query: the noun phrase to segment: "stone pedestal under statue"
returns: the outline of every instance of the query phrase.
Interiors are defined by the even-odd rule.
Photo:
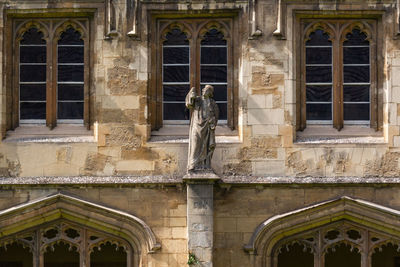
[[[187,185],[187,218],[188,240],[188,249],[190,253],[194,254],[196,258],[199,262],[198,266],[210,267],[214,265],[212,264],[213,242],[213,215],[214,211],[213,206],[213,184],[220,179],[220,178],[211,171],[205,171],[203,172],[190,173],[183,178]]]

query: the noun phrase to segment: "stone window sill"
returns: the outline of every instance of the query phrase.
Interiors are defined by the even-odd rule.
[[[296,145],[315,145],[350,144],[360,144],[385,145],[386,143],[384,138],[382,132],[378,132],[371,128],[366,126],[345,126],[340,132],[330,126],[311,125],[301,132],[297,132],[296,141],[293,143]]]
[[[152,131],[151,138],[148,142],[148,144],[155,144],[159,143],[168,144],[168,143],[173,144],[187,144],[189,139],[188,137],[189,129],[189,125],[168,125],[163,127],[157,131]],[[241,143],[237,130],[232,130],[225,125],[221,126],[217,126],[216,131],[216,140],[217,144],[237,143]]]
[[[23,125],[13,130],[7,131],[5,139],[1,142],[6,143],[72,143],[91,143],[96,142],[95,138],[92,131],[88,130],[82,125],[60,124],[52,130],[47,127],[43,125]]]

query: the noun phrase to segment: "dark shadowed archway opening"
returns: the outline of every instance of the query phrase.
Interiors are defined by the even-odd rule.
[[[90,263],[91,261],[90,267],[127,267],[127,254],[123,247],[119,247],[115,244],[112,244],[109,242],[106,243],[94,248],[92,253],[90,255]]]
[[[44,267],[80,267],[79,257],[79,253],[77,251],[76,247],[74,247],[61,241],[60,243],[49,246],[44,254]]]
[[[24,248],[21,244],[15,243],[13,243],[3,247],[0,247],[0,267],[32,267],[33,265],[33,256],[31,252],[30,253],[29,248]]]
[[[312,251],[311,253],[311,249],[300,244],[296,243],[294,243],[294,244],[282,247],[281,251],[278,256],[278,267],[294,267],[292,266],[301,267],[313,267],[314,265],[314,257]]]
[[[352,247],[349,245],[344,243],[340,243],[328,249],[327,253],[325,255],[325,267],[361,267],[361,255],[357,248]]]
[[[396,245],[394,245],[390,243],[383,245],[380,247],[375,249],[371,257],[371,266],[374,267],[400,267],[400,252],[398,251],[400,248]]]

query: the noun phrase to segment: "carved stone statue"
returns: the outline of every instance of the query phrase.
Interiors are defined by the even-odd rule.
[[[189,172],[211,170],[211,160],[215,147],[215,130],[218,122],[219,110],[214,98],[213,100],[214,88],[210,85],[206,85],[202,90],[202,96],[197,96],[194,87],[190,90],[186,97],[186,107],[192,111],[190,124],[189,137],[188,161],[187,170]]]

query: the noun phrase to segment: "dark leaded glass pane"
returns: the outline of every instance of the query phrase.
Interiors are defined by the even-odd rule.
[[[58,68],[58,81],[63,82],[67,81],[82,82],[84,81],[84,66],[82,65],[59,65]]]
[[[203,40],[201,41],[201,45],[226,45],[226,40],[224,40],[224,36],[222,32],[221,32],[216,29],[210,29],[204,36]]]
[[[352,85],[350,86],[343,86],[343,91],[344,101],[347,102],[366,102],[370,100],[369,97],[369,92],[370,88],[369,85]]]
[[[23,63],[46,63],[46,46],[21,46],[20,49],[20,62]]]
[[[185,101],[185,98],[190,89],[190,85],[188,84],[186,85],[164,85],[163,88],[163,93],[164,101]]]
[[[173,29],[167,33],[166,37],[166,41],[164,41],[164,45],[187,45],[189,44],[186,34],[179,29],[177,28]]]
[[[46,84],[20,84],[20,100],[23,101],[31,100],[36,101],[45,101],[46,99]]]
[[[163,64],[188,64],[189,62],[189,47],[164,47],[163,50]]]
[[[83,119],[83,102],[58,102],[58,113],[57,115],[58,119]]]
[[[186,107],[184,103],[164,103],[163,106],[163,119],[166,120],[188,120],[189,118],[189,111]]]
[[[343,56],[343,60],[344,64],[369,64],[369,47],[344,47],[343,50],[344,54]]]
[[[217,103],[219,110],[219,120],[227,120],[227,103]]]
[[[166,82],[189,82],[189,66],[164,66],[163,69],[163,81]]]
[[[214,89],[214,99],[217,101],[227,101],[227,85],[213,85]],[[205,85],[200,86],[203,88],[204,86]]]
[[[58,42],[59,45],[83,45],[84,43],[82,39],[81,38],[81,34],[73,28],[71,27],[69,27],[66,31],[61,34],[60,39]]]
[[[332,82],[332,68],[329,66],[307,66],[306,69],[306,82],[309,83],[328,83]]]
[[[30,45],[34,44],[37,45],[42,44],[40,45],[46,44],[46,42],[43,38],[43,33],[39,31],[38,30],[37,28],[33,27],[24,33],[23,38],[20,42],[21,45]]]
[[[309,47],[307,48],[306,49],[306,64],[331,64],[332,62],[332,48],[328,47],[327,48],[313,47]]]
[[[20,68],[20,81],[23,82],[39,82],[46,81],[46,65],[21,65]]]
[[[201,50],[201,64],[227,64],[227,48],[225,47],[202,47]]]
[[[344,66],[344,82],[347,83],[363,83],[361,82],[368,83],[370,80],[370,70],[369,66]]]
[[[332,120],[332,108],[331,104],[307,104],[306,107],[306,114],[307,120]]]
[[[20,120],[37,119],[44,120],[46,117],[46,103],[44,102],[39,103],[35,102],[36,103],[28,102],[21,102],[20,105]]]
[[[308,85],[307,87],[306,85],[306,101],[327,102],[328,102],[332,100],[332,87],[331,85],[325,86],[326,85],[320,86],[312,86]]]
[[[317,29],[316,31],[311,33],[309,37],[309,39],[306,43],[307,46],[330,46],[332,45],[330,40],[328,39],[330,38],[329,35],[322,30],[321,29]]]
[[[84,85],[82,84],[76,84],[78,85],[70,84],[59,84],[58,87],[58,100],[83,100],[84,96]]]
[[[369,120],[370,105],[368,104],[344,104],[344,120]]]
[[[369,45],[369,41],[367,39],[367,35],[363,32],[362,32],[358,29],[353,29],[351,33],[346,34],[346,41],[344,41],[343,45],[346,46]]]
[[[213,82],[227,82],[227,67],[225,66],[201,66],[201,81],[202,83]]]
[[[66,46],[66,47],[62,46],[58,47],[58,63],[84,63],[84,47],[70,47]]]

